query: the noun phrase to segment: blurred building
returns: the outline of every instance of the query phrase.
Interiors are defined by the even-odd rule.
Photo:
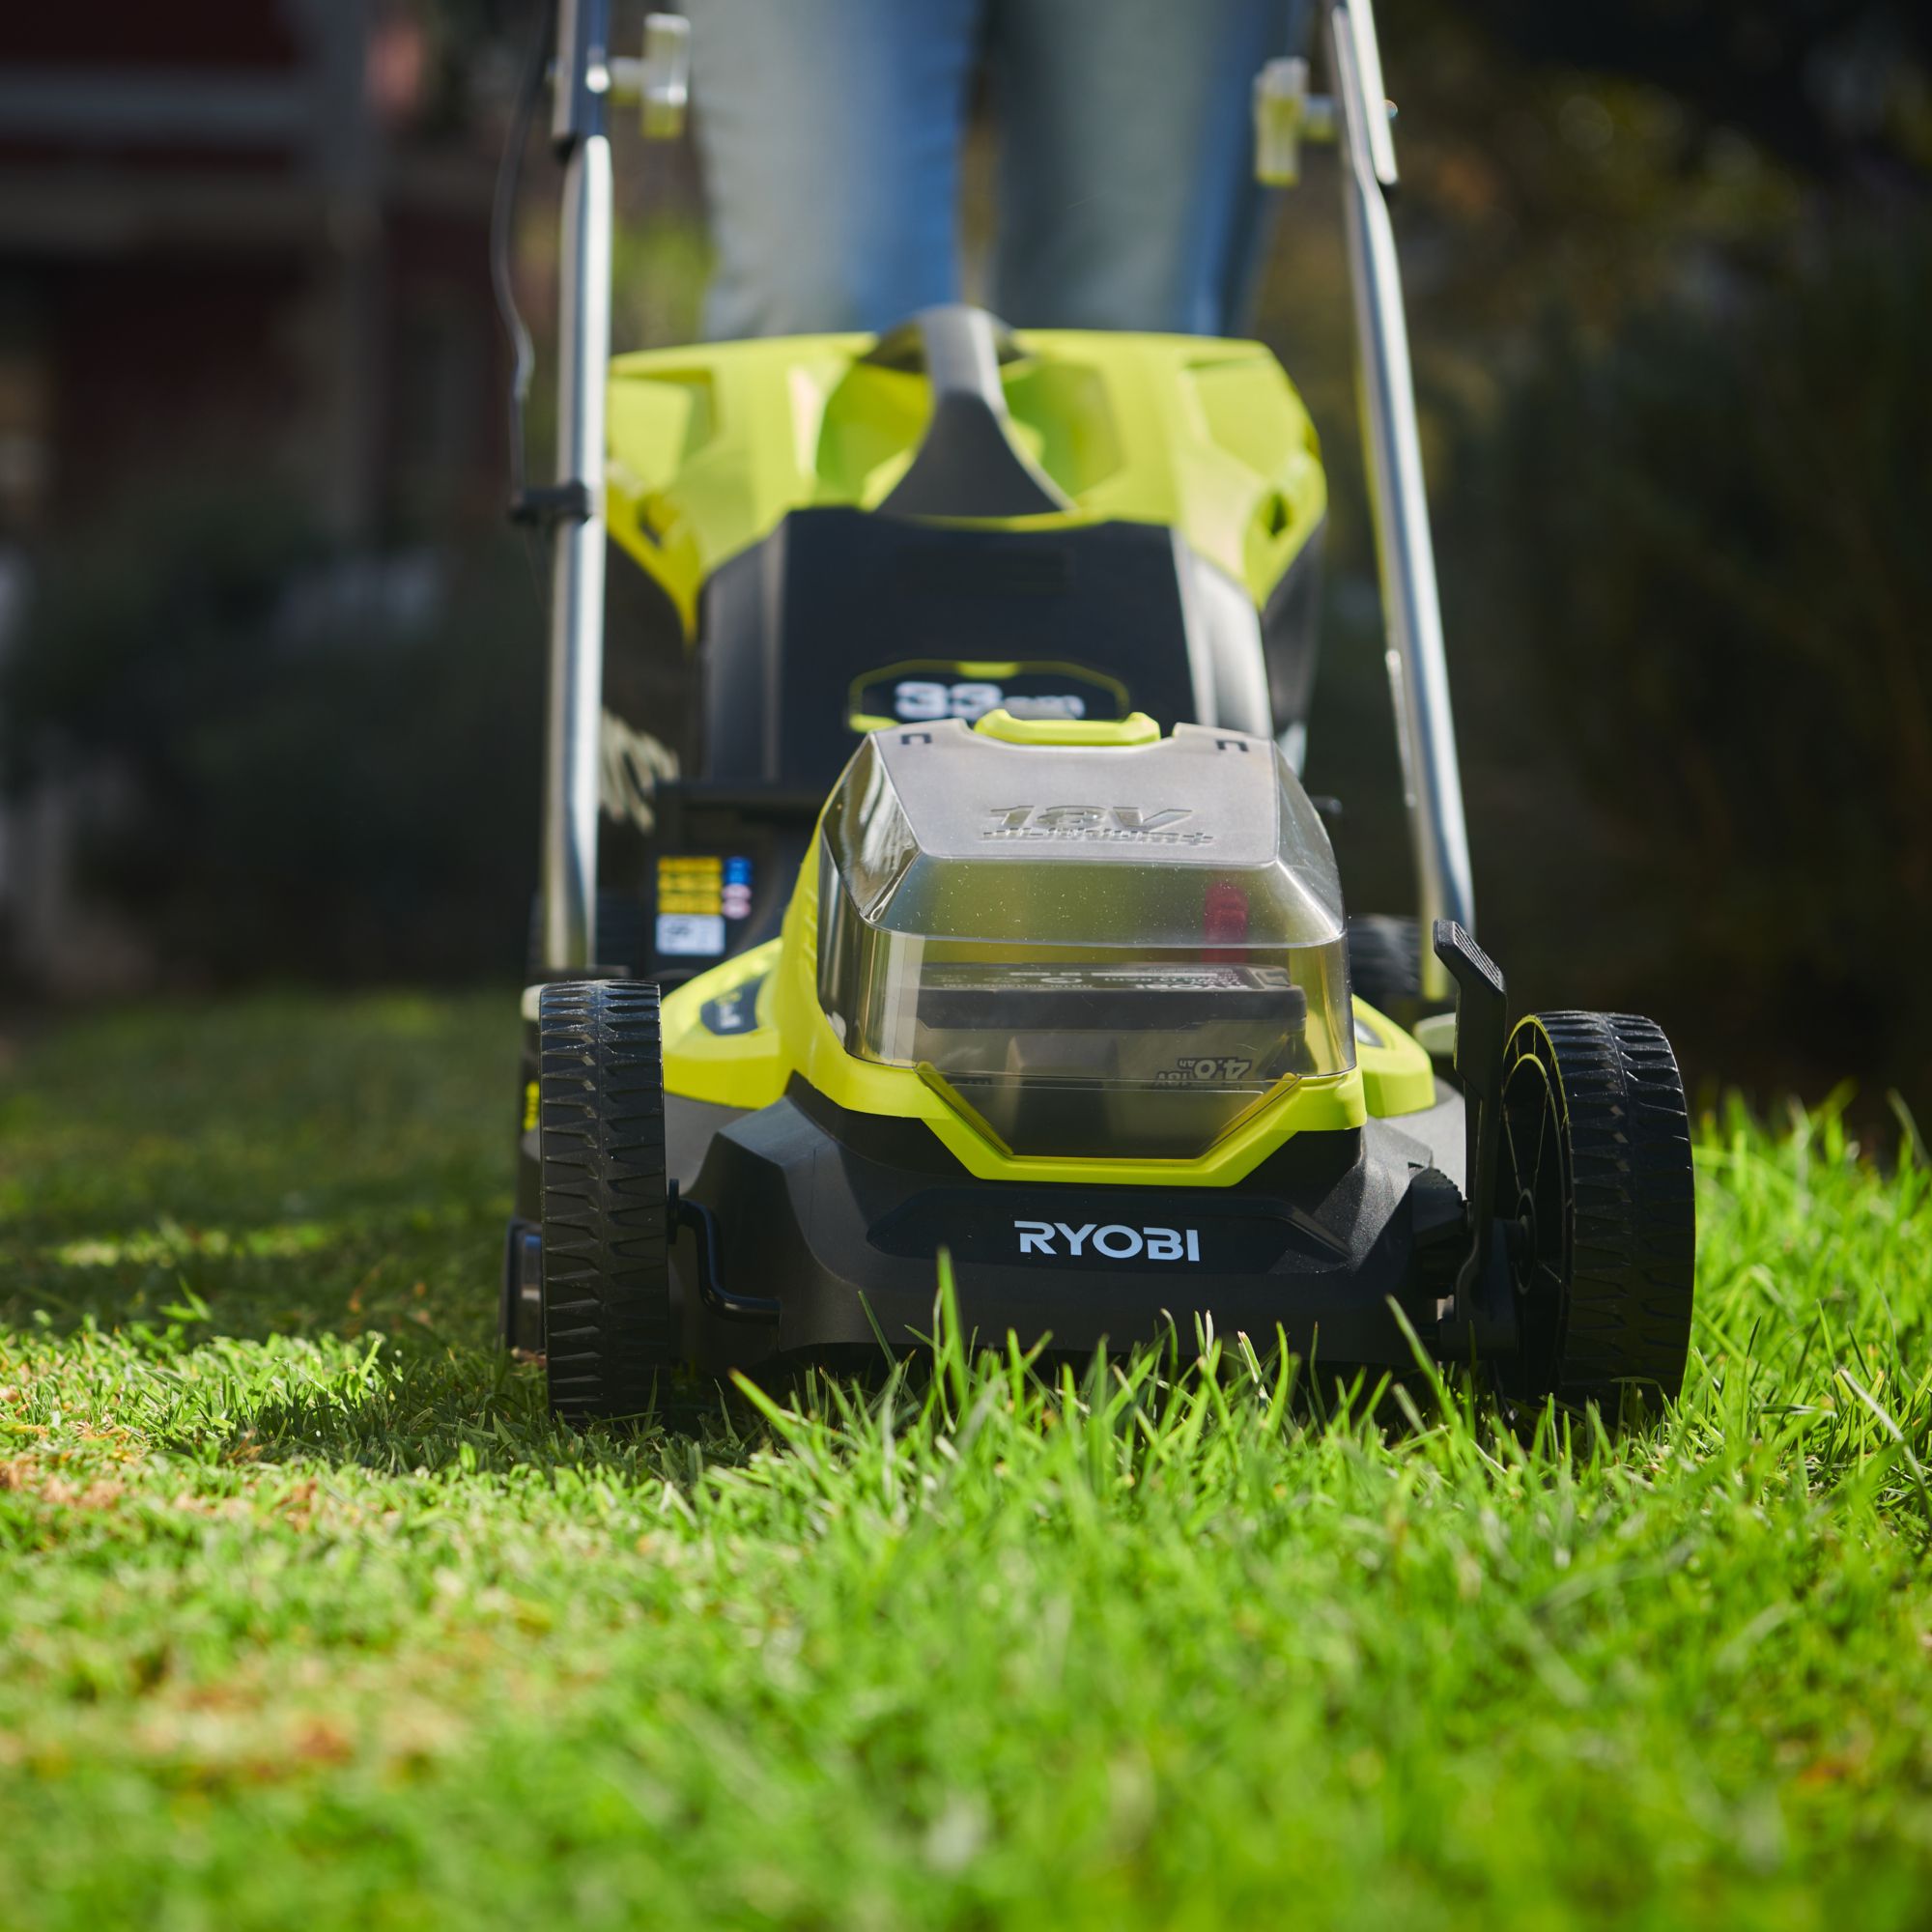
[[[271,497],[331,547],[341,586],[307,584],[306,596],[360,598],[394,583],[419,604],[429,546],[501,518],[503,351],[491,298],[487,236],[499,128],[472,105],[492,94],[489,39],[430,0],[105,0],[85,7],[14,0],[0,6],[0,658],[20,631],[40,559],[110,517],[119,529],[186,493],[241,504]],[[75,991],[141,981],[149,968],[142,933],[87,902],[76,858],[94,830],[145,809],[124,773],[95,754],[0,803],[0,976]]]
[[[0,10],[0,536],[32,536],[146,483],[235,469],[295,490],[342,539],[496,514],[501,497],[497,333],[490,303],[486,247],[495,135],[475,132],[462,109],[458,67],[430,12],[384,0],[104,0],[84,8],[19,0]]]

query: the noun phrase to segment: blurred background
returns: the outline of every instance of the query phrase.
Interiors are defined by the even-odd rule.
[[[1589,9],[1531,0],[1381,0],[1379,21],[1406,177],[1399,216],[1484,929],[1522,1002],[1651,1010],[1674,1036],[1692,1082],[1819,1097],[1842,1078],[1932,1103],[1932,11],[1901,0],[1641,0]],[[491,189],[532,9],[509,0],[104,0],[85,9],[15,4],[0,15],[0,994],[18,1007],[262,982],[510,981],[522,967],[534,872],[543,622],[528,560],[503,523],[507,353],[490,298]],[[1331,474],[1326,638],[1308,781],[1344,799],[1343,873],[1357,911],[1411,903],[1359,454],[1333,156],[1318,150],[1282,209],[1256,332],[1280,354],[1317,416]],[[615,349],[694,336],[709,258],[691,149],[643,145],[621,116]],[[518,288],[547,358],[532,399],[533,462],[547,471],[557,176],[533,144],[516,222]],[[991,131],[978,134],[967,174],[968,271],[990,228]]]

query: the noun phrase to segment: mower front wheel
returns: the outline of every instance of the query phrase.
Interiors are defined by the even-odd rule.
[[[679,1333],[668,1264],[669,1207],[665,1150],[665,1107],[658,987],[645,980],[587,980],[552,983],[543,988],[539,1009],[543,1308],[549,1396],[553,1413],[571,1424],[636,1414],[651,1406],[655,1378],[678,1360]]]
[[[1682,1387],[1691,1324],[1695,1234],[1691,1148],[1684,1087],[1670,1044],[1655,1023],[1634,1016],[1569,1011],[1533,1014],[1518,1024],[1505,1049],[1496,1207],[1498,1236],[1506,1241],[1520,1320],[1520,1350],[1504,1387],[1515,1398],[1578,1406],[1593,1401],[1614,1422],[1626,1389],[1644,1399],[1676,1397]]]

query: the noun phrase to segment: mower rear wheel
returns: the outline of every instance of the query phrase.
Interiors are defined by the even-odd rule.
[[[1690,1333],[1695,1238],[1691,1150],[1685,1093],[1672,1049],[1659,1027],[1640,1017],[1571,1011],[1532,1014],[1516,1027],[1505,1052],[1496,1210],[1518,1297],[1522,1346],[1514,1374],[1503,1378],[1509,1394],[1537,1403],[1551,1395],[1568,1406],[1593,1402],[1613,1418],[1628,1388],[1646,1398],[1674,1398],[1681,1390]]]
[[[1382,1014],[1401,1023],[1412,1018],[1421,994],[1421,941],[1419,922],[1412,917],[1372,915],[1350,919],[1346,929],[1351,991]]]
[[[652,950],[643,898],[639,892],[603,888],[596,895],[596,960],[604,971],[621,969],[632,978],[645,977],[652,965]],[[548,970],[544,949],[541,900],[533,895],[526,939],[526,984],[545,979]]]
[[[651,1406],[655,1375],[677,1361],[679,1337],[668,1265],[668,1200],[665,1150],[665,1108],[658,987],[644,980],[554,982],[543,989],[539,1009],[543,1300],[549,1396],[553,1414],[573,1423],[636,1414]]]

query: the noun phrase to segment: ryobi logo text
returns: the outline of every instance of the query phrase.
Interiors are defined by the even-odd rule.
[[[1133,1228],[1122,1224],[1085,1224],[1076,1228],[1061,1223],[1014,1220],[1020,1254],[1076,1258],[1093,1253],[1116,1262],[1138,1259],[1200,1263],[1199,1230],[1157,1227]]]
[[[980,835],[989,839],[1045,839],[1194,845],[1211,841],[1212,834],[1176,829],[1194,815],[1189,808],[1151,810],[1122,806],[1059,806],[991,808],[994,824]]]

